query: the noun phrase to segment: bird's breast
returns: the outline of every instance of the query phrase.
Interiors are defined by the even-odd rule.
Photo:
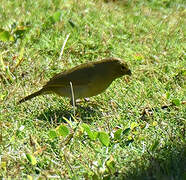
[[[72,89],[73,87],[73,91],[75,99],[81,98],[90,97],[97,95],[101,93],[110,85],[112,81],[108,81],[104,80],[99,81],[93,80],[95,81],[89,81],[91,82],[85,85],[73,85],[72,83],[72,87],[71,89],[70,85],[65,87],[59,87],[55,89],[55,93],[61,96],[68,97],[72,98]]]

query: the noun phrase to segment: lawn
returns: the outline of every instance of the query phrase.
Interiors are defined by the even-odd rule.
[[[0,7],[0,179],[87,179],[166,180],[179,180],[186,179],[186,145],[185,141],[186,115],[186,40],[186,4],[184,0],[120,0],[116,1],[92,0],[45,0],[26,1],[20,0],[1,0]],[[106,91],[96,97],[91,97],[89,101],[82,100],[74,110],[68,99],[54,95],[43,95],[21,104],[17,103],[20,99],[40,89],[51,77],[62,71],[83,63],[102,59],[108,57],[117,57],[123,59],[129,66],[132,72],[132,76],[127,76],[116,79]]]

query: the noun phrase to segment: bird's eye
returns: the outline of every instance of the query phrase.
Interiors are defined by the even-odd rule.
[[[123,66],[121,66],[121,70],[124,70],[126,68]]]

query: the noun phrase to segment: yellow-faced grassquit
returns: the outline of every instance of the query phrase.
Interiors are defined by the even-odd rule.
[[[77,66],[73,68],[60,73],[56,75],[52,78],[44,85],[42,89],[30,95],[25,97],[18,102],[21,103],[28,100],[29,100],[34,97],[43,94],[55,93],[61,96],[72,98],[72,88],[73,90],[74,98],[75,100],[81,98],[89,97],[97,95],[101,93],[108,88],[108,87],[115,79],[120,77],[124,75],[131,75],[131,72],[127,64],[120,59],[116,58],[107,58],[99,61],[85,63]]]

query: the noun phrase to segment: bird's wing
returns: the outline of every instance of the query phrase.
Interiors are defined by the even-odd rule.
[[[75,86],[88,85],[94,77],[95,73],[95,65],[91,65],[89,66],[78,66],[69,70],[63,72],[56,75],[51,79],[49,81],[45,86],[46,87],[62,87],[70,85],[70,81],[74,87]]]

